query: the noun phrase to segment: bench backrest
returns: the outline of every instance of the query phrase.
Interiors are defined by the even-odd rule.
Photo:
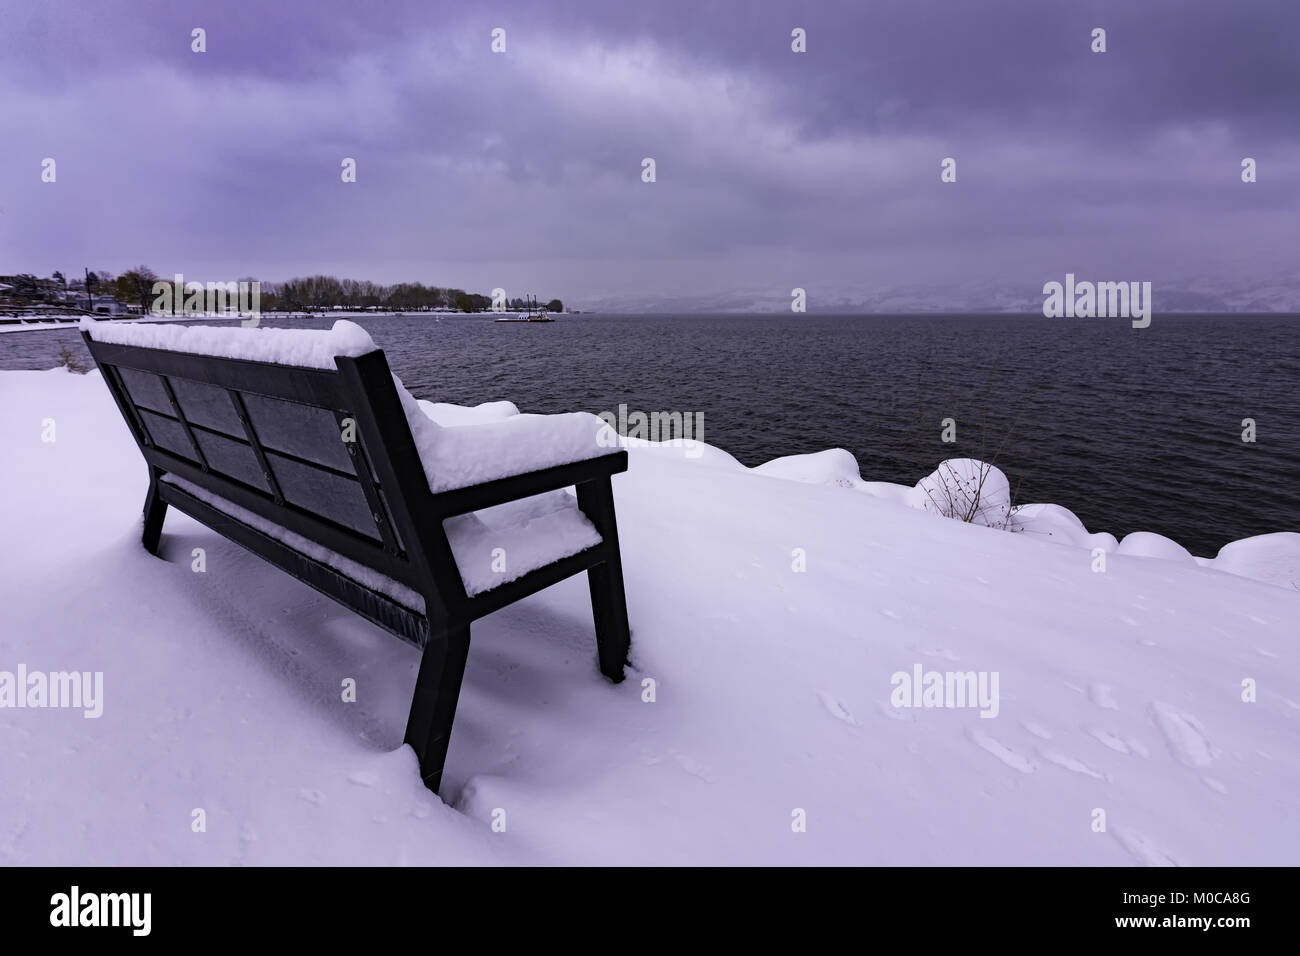
[[[413,588],[428,599],[434,573],[424,530],[432,517],[430,490],[385,357],[379,350],[354,358],[338,356],[336,371],[202,355],[96,341],[82,334],[147,462],[162,472],[172,473],[298,535]]]

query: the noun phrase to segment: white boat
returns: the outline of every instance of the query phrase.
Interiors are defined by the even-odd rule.
[[[545,309],[536,310],[534,299],[530,304],[529,310],[525,312],[519,312],[512,315],[501,315],[493,320],[494,322],[503,323],[548,323],[556,321]]]

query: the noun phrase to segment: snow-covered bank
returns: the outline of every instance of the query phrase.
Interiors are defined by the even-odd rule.
[[[1100,553],[1154,558],[1216,569],[1300,591],[1300,532],[1277,532],[1243,539],[1226,544],[1215,558],[1194,557],[1178,543],[1153,532],[1132,532],[1119,541],[1109,532],[1089,533],[1081,520],[1071,510],[1056,504],[1026,504],[1012,507],[1009,482],[998,468],[970,459],[948,460],[914,487],[861,480],[856,459],[845,449],[832,449],[824,452],[780,458],[752,469],[756,473],[790,480],[857,490],[891,502],[926,512],[951,515],[951,510],[970,514],[971,523],[1024,534],[1065,545],[1088,549],[1101,571],[1104,567]],[[743,467],[732,459],[735,468]]]
[[[448,807],[421,788],[411,751],[399,746],[417,661],[414,651],[176,512],[167,517],[161,561],[138,545],[145,468],[97,373],[0,372],[0,439],[8,452],[0,556],[0,669],[104,672],[103,716],[89,720],[78,710],[0,708],[0,860],[9,863],[797,863],[1296,864],[1300,851],[1300,673],[1296,646],[1300,591],[1237,576],[1232,544],[1208,567],[1108,550],[1106,571],[1094,572],[1092,549],[937,518],[918,508],[912,490],[863,481],[839,453],[747,470],[716,448],[693,459],[685,449],[634,444],[629,471],[615,480],[636,666],[618,687],[598,677],[586,583],[575,577],[477,624],[443,787]],[[972,710],[892,707],[894,674],[923,670],[998,672],[1001,699],[996,718]],[[442,425],[510,418],[515,409],[498,402],[480,410],[423,404]],[[358,703],[342,703],[340,683],[355,678]],[[193,832],[194,809],[205,810],[206,832]],[[1286,539],[1276,539],[1276,564],[1287,565]],[[807,832],[792,831],[795,810],[806,813]],[[1257,701],[1243,701],[1244,680],[1256,682]],[[505,810],[505,833],[491,828],[495,809]],[[1095,810],[1105,810],[1106,832],[1094,832]]]

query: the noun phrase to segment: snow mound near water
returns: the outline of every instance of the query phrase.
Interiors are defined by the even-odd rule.
[[[1118,554],[1154,558],[1188,564],[1195,564],[1196,560],[1184,547],[1171,539],[1154,532],[1132,532],[1121,540],[1116,550]]]
[[[815,453],[782,457],[757,466],[751,470],[756,474],[813,484],[822,484],[848,488],[858,488],[865,484],[861,478],[857,461],[851,453],[841,447]]]
[[[1280,532],[1242,539],[1225,545],[1211,563],[1214,568],[1284,587],[1300,590],[1300,533]]]
[[[996,467],[975,459],[962,458],[944,460],[935,471],[921,480],[916,486],[922,496],[922,510],[991,527],[1008,528],[1012,511],[1010,485],[1004,473]]]

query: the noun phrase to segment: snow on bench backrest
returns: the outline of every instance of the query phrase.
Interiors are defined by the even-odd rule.
[[[617,452],[620,446],[610,430],[598,417],[584,412],[549,415],[517,415],[497,421],[443,428],[428,416],[396,376],[392,376],[431,491],[440,492]],[[341,319],[329,330],[188,327],[166,324],[122,324],[84,320],[81,327],[96,341],[235,359],[249,360],[334,371],[336,356],[357,357],[377,349],[368,333],[357,324]]]
[[[366,363],[368,392],[390,378],[384,358],[365,331],[351,322],[337,322],[332,330],[304,330],[188,327],[91,321],[81,326],[92,340],[109,386],[119,393],[127,420],[143,443],[171,456],[162,466],[183,479],[356,562],[374,568],[405,584],[414,581],[395,516],[405,511],[396,482],[383,483],[381,465],[392,456],[385,442],[402,443],[401,412],[382,428],[365,428],[358,412],[369,403],[354,378],[341,374],[335,358]],[[247,362],[284,366],[280,370]],[[419,462],[408,454],[409,468]]]
[[[351,321],[337,321],[330,330],[187,326],[167,323],[139,323],[95,320],[82,318],[80,328],[98,342],[320,369],[335,371],[335,356],[357,357],[377,349],[369,333]]]

